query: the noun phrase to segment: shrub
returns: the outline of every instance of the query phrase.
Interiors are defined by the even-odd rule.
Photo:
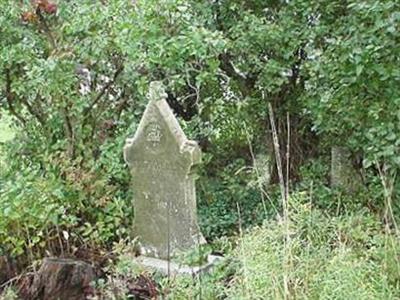
[[[228,236],[237,234],[241,225],[246,228],[262,223],[265,217],[270,216],[276,213],[274,206],[268,203],[264,206],[257,180],[261,180],[257,176],[256,172],[250,167],[246,166],[246,161],[239,159],[228,165],[216,175],[212,177],[206,174],[198,181],[199,221],[203,233],[208,240],[213,240],[222,236]]]
[[[117,143],[103,144],[104,151],[101,157],[89,171],[85,171],[55,155],[48,154],[46,160],[51,168],[44,168],[42,164],[22,157],[18,157],[24,147],[17,142],[5,144],[1,149],[9,161],[2,170],[0,181],[0,254],[8,254],[14,256],[21,256],[23,263],[31,262],[43,255],[45,251],[53,255],[72,255],[82,248],[88,248],[109,247],[113,241],[126,238],[129,234],[129,228],[133,219],[133,209],[131,203],[131,198],[127,188],[128,175],[121,162],[122,158],[122,146]],[[105,168],[109,169],[108,173],[101,172]],[[119,156],[116,147],[120,147]]]

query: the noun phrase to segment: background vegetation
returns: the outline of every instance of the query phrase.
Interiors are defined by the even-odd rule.
[[[161,80],[167,88],[168,101],[188,136],[199,141],[205,157],[197,184],[201,227],[213,250],[229,257],[218,271],[200,281],[182,278],[157,283],[159,293],[178,299],[194,298],[201,293],[203,298],[254,299],[276,298],[339,299],[394,299],[400,297],[399,234],[396,223],[399,215],[398,195],[400,96],[399,83],[400,3],[391,0],[343,1],[218,0],[214,1],[171,0],[99,1],[21,1],[0,1],[0,124],[11,123],[13,139],[8,128],[1,124],[0,231],[0,256],[10,257],[22,272],[31,269],[44,255],[69,256],[95,261],[102,266],[109,257],[115,262],[122,249],[133,238],[128,234],[134,216],[129,185],[129,174],[121,156],[125,137],[133,134],[147,102],[146,95],[150,81]],[[348,164],[355,172],[356,189],[332,188],[329,179],[331,147],[340,147],[349,153]],[[121,274],[125,269],[111,263],[107,270],[121,281],[140,275],[140,271]],[[98,288],[106,294],[114,290],[111,279]]]

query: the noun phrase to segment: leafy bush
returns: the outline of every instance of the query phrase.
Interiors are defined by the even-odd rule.
[[[207,239],[211,240],[223,236],[228,236],[236,234],[239,230],[239,226],[248,227],[253,226],[257,224],[261,224],[265,217],[273,215],[276,212],[273,206],[263,206],[260,188],[255,182],[259,179],[254,169],[247,167],[243,160],[239,159],[230,164],[216,176],[208,178],[206,174],[198,181],[199,217],[200,225],[203,233]],[[236,173],[236,177],[231,175]]]
[[[365,156],[365,164],[369,165],[377,160],[383,160],[394,168],[399,166],[397,127],[398,123],[399,93],[398,86],[400,79],[400,71],[394,67],[398,63],[399,49],[395,45],[400,36],[396,26],[400,20],[399,7],[398,1],[350,1],[343,5],[334,5],[339,3],[332,2],[328,4],[322,16],[315,19],[316,29],[313,39],[315,43],[309,53],[313,58],[308,61],[307,65],[310,69],[312,76],[308,82],[308,88],[311,92],[307,102],[308,107],[313,115],[315,128],[322,132],[336,144],[346,145],[356,151],[361,151]]]
[[[144,109],[149,80],[163,79],[168,88],[170,105],[188,122],[184,125],[197,135],[207,134],[204,118],[194,118],[198,111],[197,100],[204,99],[205,107],[215,105],[210,96],[215,89],[201,89],[202,85],[217,85],[217,80],[214,76],[218,67],[216,60],[225,42],[218,31],[207,28],[208,18],[201,17],[203,13],[210,15],[206,10],[197,11],[196,7],[182,1],[138,1],[126,3],[126,1],[103,2],[83,1],[27,1],[20,4],[13,1],[1,1],[0,16],[2,36],[0,43],[0,110],[9,114],[19,132],[14,144],[2,153],[9,166],[2,172],[0,180],[1,242],[2,251],[23,254],[48,247],[43,240],[61,245],[49,249],[59,254],[66,242],[77,248],[84,246],[109,246],[110,241],[127,236],[132,220],[132,210],[128,171],[122,158],[122,150],[125,138],[137,124]],[[23,207],[21,213],[15,210]],[[200,128],[194,129],[200,123]]]
[[[129,194],[125,187],[128,176],[122,166],[121,161],[122,154],[120,149],[120,157],[114,155],[117,151],[114,147],[122,146],[118,144],[106,145],[103,158],[98,160],[92,171],[85,173],[73,166],[62,166],[63,162],[60,158],[48,155],[47,160],[52,164],[52,168],[46,170],[40,164],[33,162],[29,163],[23,158],[17,159],[21,146],[13,143],[5,145],[2,150],[10,161],[2,171],[0,182],[0,254],[19,256],[25,254],[23,262],[30,262],[42,256],[46,250],[53,255],[70,255],[82,248],[108,247],[112,241],[125,238],[129,235],[129,228],[133,219],[133,211]],[[104,174],[102,170],[105,162],[112,164],[106,168],[111,172]],[[15,173],[16,168],[21,171]]]

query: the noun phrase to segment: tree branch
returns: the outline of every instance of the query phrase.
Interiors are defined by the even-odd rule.
[[[121,100],[119,102],[116,107],[116,121],[119,121],[122,113],[124,109],[125,109],[129,99],[127,95],[126,97],[126,86],[124,86],[120,97]]]
[[[12,94],[11,86],[12,82],[11,78],[10,69],[6,68],[8,69],[5,69],[6,85],[5,94],[10,113],[14,116],[25,126],[27,122],[26,121],[20,114],[16,111],[13,103],[15,98],[13,92]]]
[[[257,79],[257,75],[252,75],[247,77],[240,74],[236,71],[231,61],[231,56],[228,54],[224,53],[219,55],[220,67],[227,75],[237,81],[239,88],[243,96],[249,95],[253,88]]]
[[[100,100],[103,96],[108,90],[115,82],[120,73],[123,71],[123,65],[120,65],[117,69],[113,77],[113,79],[103,86],[101,90],[97,95],[89,106],[85,109],[84,110],[83,115],[85,119],[87,116],[93,108]]]
[[[44,30],[48,37],[53,48],[53,49],[57,48],[55,40],[49,27],[46,20],[43,16],[41,12],[39,6],[36,10],[36,14],[39,18],[40,21],[43,26]]]
[[[67,134],[67,137],[69,141],[67,152],[69,157],[72,159],[74,159],[75,155],[75,136],[73,127],[69,113],[68,107],[67,106],[61,109],[65,120],[64,126]]]
[[[45,118],[42,114],[38,112],[38,110],[32,107],[32,106],[27,99],[23,98],[21,98],[22,103],[24,103],[27,108],[29,112],[30,113],[34,116],[43,127],[45,127],[46,122]],[[40,97],[39,96],[39,94],[37,94],[36,98]]]

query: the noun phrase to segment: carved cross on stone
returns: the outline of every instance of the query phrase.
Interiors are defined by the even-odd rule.
[[[141,248],[141,254],[162,259],[169,259],[178,249],[183,251],[198,245],[205,243],[197,222],[197,216],[195,186],[195,178],[192,172],[192,167],[201,161],[201,152],[196,142],[187,139],[166,101],[166,94],[160,82],[150,83],[149,102],[133,139],[127,139],[124,149],[124,157],[131,171],[133,179],[134,205],[135,209],[134,232],[138,238]]]

